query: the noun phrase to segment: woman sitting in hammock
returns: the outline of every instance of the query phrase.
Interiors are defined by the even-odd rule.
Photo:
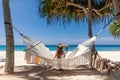
[[[63,47],[66,47],[66,52],[68,52],[68,50],[69,46],[67,45],[62,45],[60,42],[57,46],[56,54],[55,54],[54,58],[60,59],[60,57],[61,59],[64,54],[65,56],[65,52],[63,51]]]

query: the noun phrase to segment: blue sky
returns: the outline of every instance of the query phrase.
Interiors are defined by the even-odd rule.
[[[32,39],[39,40],[43,41],[43,43],[48,44],[58,44],[60,42],[64,44],[77,44],[82,42],[87,39],[88,39],[87,28],[87,23],[85,23],[81,22],[79,25],[72,22],[71,23],[66,25],[66,28],[63,27],[62,23],[58,22],[53,22],[52,24],[48,25],[45,19],[41,19],[38,15],[37,8],[37,4],[36,0],[10,0],[10,4],[12,20],[13,26],[14,26],[24,34],[32,38]],[[107,45],[113,45],[120,44],[120,40],[118,39],[114,39],[109,33],[107,27],[98,37],[96,41],[96,44]],[[5,45],[5,36],[3,20],[2,0],[0,0],[0,45]],[[15,31],[14,32],[15,39],[15,43],[16,45],[20,44],[23,44],[23,41],[21,36]],[[106,24],[104,24],[100,23],[102,24],[93,25],[93,33],[94,35]]]

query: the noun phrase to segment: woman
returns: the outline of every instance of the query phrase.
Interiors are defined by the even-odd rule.
[[[62,45],[60,42],[57,46],[56,54],[55,54],[54,58],[60,59],[60,57],[61,59],[64,54],[63,47],[66,47],[66,52],[68,52],[68,45]]]
[[[57,46],[56,54],[55,54],[54,58],[58,59],[62,58],[62,57],[64,54],[63,47],[66,47],[66,53],[68,50],[68,46],[62,45],[60,42]],[[61,60],[59,60],[58,65],[59,71],[63,71],[61,63]]]

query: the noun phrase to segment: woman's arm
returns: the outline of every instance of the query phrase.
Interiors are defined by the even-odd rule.
[[[57,58],[57,52],[58,54],[59,47],[57,46],[56,52],[54,58],[54,59]]]
[[[54,60],[57,56],[57,53],[55,53]]]
[[[66,52],[68,52],[69,48],[69,46],[66,46]]]
[[[69,49],[69,45],[63,45],[63,47],[66,47],[66,51],[63,53],[67,53]]]

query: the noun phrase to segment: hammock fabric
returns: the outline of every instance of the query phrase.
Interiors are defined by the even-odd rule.
[[[89,49],[89,45],[91,45],[91,43],[95,41],[96,37],[96,36],[93,37],[85,41],[81,44],[78,45],[76,49],[71,52],[68,52],[64,58],[59,59],[55,59],[53,58],[55,54],[55,52],[50,51],[41,41],[39,42],[35,41],[30,38],[26,36],[23,36],[24,43],[28,46],[26,50],[25,51],[28,56],[30,54],[41,58],[39,59],[41,60],[37,59],[40,61],[40,64],[47,65],[52,65],[53,68],[60,68],[58,69],[62,68],[75,67],[79,65],[84,65],[90,62],[91,60],[91,50]],[[33,62],[33,61],[32,57],[30,60]]]

